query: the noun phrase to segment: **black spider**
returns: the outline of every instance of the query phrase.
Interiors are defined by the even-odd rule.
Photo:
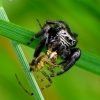
[[[38,33],[33,36],[27,44],[29,45],[34,39],[40,37],[38,36],[42,36],[42,38],[40,42],[35,50],[35,52],[33,56],[32,63],[31,61],[30,66],[33,66],[35,63],[36,58],[38,57],[42,50],[45,45],[47,48],[50,47],[52,48],[52,51],[55,51],[56,50],[58,55],[64,60],[64,61],[59,64],[64,64],[63,70],[62,70],[56,74],[53,74],[51,75],[52,77],[55,76],[62,74],[71,68],[80,57],[81,53],[80,49],[79,48],[75,48],[76,44],[77,44],[77,40],[76,38],[78,35],[74,33],[72,33],[68,25],[63,21],[46,21],[46,22],[42,28]]]

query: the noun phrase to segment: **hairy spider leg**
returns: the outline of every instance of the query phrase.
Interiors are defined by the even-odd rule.
[[[44,71],[42,70],[39,71],[45,76],[45,79],[47,79],[49,82],[50,83],[41,88],[41,90],[45,90],[43,89],[50,87],[52,83],[52,81],[48,74]],[[43,81],[44,81],[44,80],[40,80]]]
[[[54,73],[54,72],[53,68],[55,68],[49,65],[44,67],[46,68],[46,69],[51,72]]]
[[[19,84],[25,92],[31,96],[35,94],[33,93],[31,93],[26,90],[21,83],[18,78],[17,74],[15,74],[15,76]]]
[[[38,19],[36,19],[41,29],[42,29],[42,25],[40,23]]]
[[[41,88],[40,89],[40,90],[44,90],[46,88],[50,87],[52,83],[52,81],[48,75],[46,74],[47,73],[41,70],[40,71],[45,77],[49,82],[50,83],[45,86]],[[15,74],[15,76],[18,82],[21,87],[27,94],[31,96],[35,94],[34,93],[30,93],[30,92],[26,90],[19,80],[17,74]],[[45,81],[41,79],[40,81],[43,82],[41,81]]]
[[[32,41],[36,38],[37,38],[42,35],[44,34],[44,30],[42,30],[40,31],[31,38],[27,43],[27,45],[30,45]]]
[[[52,80],[51,80],[49,75],[44,71],[41,69],[39,70],[34,70],[35,73],[37,78],[38,78],[40,82],[44,82],[42,81],[48,80],[49,84],[48,84],[41,88],[39,89],[44,90],[46,88],[50,87],[52,83]],[[37,74],[37,72],[41,72],[43,74],[44,78],[40,78]]]
[[[47,55],[43,54],[42,54],[37,58],[36,63],[36,65],[32,67],[34,67],[33,70],[35,72],[41,72],[44,76],[46,78],[42,78],[42,79],[35,73],[37,76],[37,77],[40,81],[41,82],[45,80],[47,80],[51,83],[52,83],[51,80],[47,74],[47,73],[42,70],[42,68],[47,68],[45,66],[46,62],[48,59]],[[49,84],[45,86],[41,89],[45,89],[43,88],[48,87],[52,84]]]
[[[63,64],[64,63],[65,65],[63,69],[64,70],[62,70],[56,74],[51,74],[50,77],[54,77],[62,74],[69,70],[76,62],[80,57],[81,56],[81,52],[80,49],[76,48],[72,49],[72,54],[70,58],[66,59],[67,60],[66,63],[64,62],[60,64]]]

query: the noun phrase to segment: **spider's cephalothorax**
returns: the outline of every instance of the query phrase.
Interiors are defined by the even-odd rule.
[[[75,38],[70,35],[67,31],[67,30],[62,29],[57,33],[57,37],[61,38],[60,39],[60,41],[63,46],[70,47],[74,46],[76,43],[77,42]],[[67,49],[67,48],[66,47],[66,49]]]
[[[76,37],[71,36],[67,31],[66,29],[63,29],[59,30],[54,38],[50,38],[50,42],[48,43],[50,47],[51,45],[52,47],[52,49],[57,50],[57,53],[64,59],[66,59],[67,55],[71,53],[70,49],[76,45],[77,41],[75,38]]]
[[[42,28],[41,31],[40,31],[32,38],[31,39],[28,43],[28,45],[36,38],[37,38],[42,35],[42,38],[40,42],[35,51],[33,59],[31,63],[30,62],[30,66],[33,66],[35,63],[36,58],[38,57],[42,50],[45,45],[46,45],[47,49],[50,47],[51,49],[52,47],[52,51],[57,51],[57,54],[65,61],[60,63],[63,64],[64,64],[63,70],[57,73],[56,75],[58,75],[62,74],[71,68],[79,58],[81,54],[81,52],[79,48],[75,48],[75,47],[77,43],[77,38],[76,40],[77,34],[71,32],[70,28],[69,27],[65,22],[61,21],[46,21],[46,22]],[[54,76],[53,74],[52,76]]]

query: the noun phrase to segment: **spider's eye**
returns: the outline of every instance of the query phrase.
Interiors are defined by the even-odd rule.
[[[72,42],[72,40],[69,40],[69,42]]]
[[[69,37],[66,36],[66,38],[65,36],[66,40],[69,40]]]

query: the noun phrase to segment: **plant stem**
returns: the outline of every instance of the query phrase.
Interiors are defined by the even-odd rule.
[[[98,56],[89,52],[85,51],[82,50],[82,54],[80,59],[79,60],[76,64],[76,66],[77,66],[91,72],[95,74],[100,75],[100,56]]]

